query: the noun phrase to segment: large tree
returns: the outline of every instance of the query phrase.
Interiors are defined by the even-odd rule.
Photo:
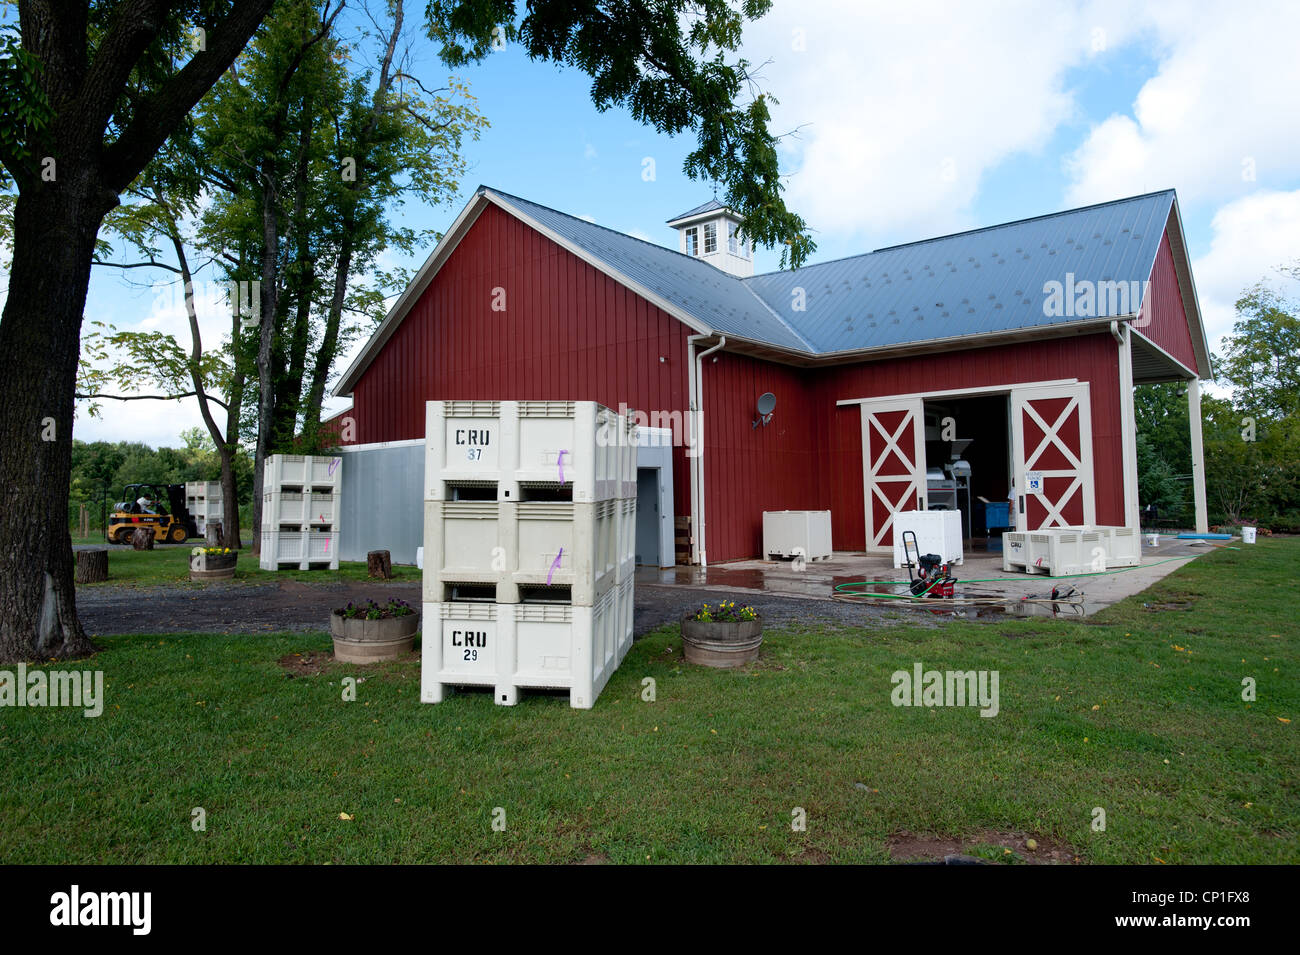
[[[86,3],[21,0],[18,29],[0,32],[0,161],[18,190],[13,213],[13,251],[6,304],[0,320],[0,353],[11,357],[0,381],[0,514],[0,606],[0,661],[78,656],[94,649],[77,618],[67,513],[79,337],[97,234],[101,222],[187,114],[236,58],[271,6],[273,0],[102,0]]]
[[[101,221],[206,91],[233,62],[271,6],[272,0],[96,0],[80,5],[21,0],[18,34],[0,29],[0,161],[17,186],[9,296],[0,324],[0,353],[22,357],[0,381],[0,406],[7,416],[0,428],[0,483],[5,514],[25,517],[0,523],[0,660],[80,654],[92,649],[76,617],[66,508],[79,334],[96,237]],[[525,15],[517,17],[515,0],[429,0],[426,25],[449,66],[483,58],[501,41],[520,41],[534,59],[576,66],[593,77],[592,99],[598,108],[626,107],[636,119],[671,135],[693,130],[699,143],[685,163],[688,176],[713,180],[726,190],[726,202],[746,217],[745,231],[761,245],[783,245],[782,260],[799,266],[815,248],[804,223],[783,202],[775,136],[768,131],[768,102],[745,60],[726,57],[739,48],[743,24],[767,12],[772,0],[528,0]],[[259,343],[258,369],[270,369],[273,330],[262,327]],[[263,283],[262,322],[275,321],[275,284]],[[176,56],[191,28],[199,28],[192,53]],[[267,396],[259,394],[259,416],[270,419]],[[278,264],[263,260],[262,274],[279,273]]]

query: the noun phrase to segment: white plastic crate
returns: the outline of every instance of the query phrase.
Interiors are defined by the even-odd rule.
[[[901,511],[894,516],[893,533],[894,567],[900,568],[906,565],[903,532],[914,531],[921,556],[932,553],[939,555],[943,561],[954,564],[964,564],[961,512],[952,510]]]
[[[618,564],[615,559],[619,500],[590,504],[547,502],[434,501],[425,503],[424,594],[426,602],[443,602],[448,583],[495,585],[497,601],[511,604],[520,601],[520,587],[568,586],[571,604],[588,607],[617,581]]]
[[[200,535],[205,535],[208,521],[223,521],[223,495],[220,481],[197,481],[186,483],[186,507],[194,518]]]
[[[633,418],[625,417],[622,422],[622,441],[619,451],[621,484],[618,496],[624,499],[636,499],[638,490],[637,483],[637,469],[639,438],[639,430]]]
[[[337,519],[336,507],[337,495],[330,493],[324,493],[313,490],[306,500],[305,523],[316,525],[334,525]]]
[[[342,458],[335,456],[312,456],[277,454],[268,456],[265,460],[263,484],[264,491],[281,490],[288,487],[298,490],[331,488],[335,489],[340,486],[342,478]]]
[[[635,498],[628,498],[621,501],[618,523],[618,580],[622,581],[635,575],[636,559],[636,508],[637,502]]]
[[[266,491],[263,496],[262,523],[264,529],[275,529],[288,526],[298,528],[305,524],[305,510],[306,496],[300,492]]]
[[[302,532],[285,532],[263,529],[261,536],[261,548],[259,566],[265,570],[276,570],[283,564],[301,565],[306,558],[306,534]]]
[[[1139,565],[1141,561],[1141,535],[1137,528],[1125,527],[1106,527],[1095,529],[1103,534],[1103,543],[1107,550],[1106,559],[1108,567],[1126,567]]]
[[[617,586],[619,614],[618,635],[620,643],[620,653],[619,664],[632,644],[634,631],[634,607],[635,581],[630,577],[621,581]]]
[[[334,530],[319,530],[314,528],[308,532],[308,562],[313,563],[329,563],[331,569],[337,569],[339,549],[338,544],[338,533]]]
[[[423,619],[421,702],[442,703],[448,689],[458,685],[493,686],[494,700],[501,705],[515,705],[520,689],[569,689],[572,708],[590,709],[626,653],[632,639],[621,634],[619,592],[611,589],[591,607],[545,604],[425,603]]]
[[[452,500],[454,486],[466,484],[495,485],[496,498],[504,503],[520,501],[520,485],[541,485],[560,489],[578,503],[590,503],[621,497],[624,483],[620,429],[626,429],[626,419],[594,402],[540,401],[431,401],[426,404],[426,500]]]
[[[1051,576],[1064,576],[1105,571],[1107,567],[1106,547],[1103,533],[1096,530],[1083,530],[1076,528],[1051,528],[1027,532],[1008,532],[1003,535],[1003,559],[1005,572],[1021,568],[1028,573],[1039,573]]]
[[[763,511],[763,535],[765,556],[802,557],[807,560],[828,559],[832,552],[830,511]]]

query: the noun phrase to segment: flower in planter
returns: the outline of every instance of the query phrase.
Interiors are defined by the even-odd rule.
[[[414,609],[408,602],[396,599],[390,600],[385,604],[380,604],[371,599],[361,606],[349,602],[345,608],[334,609],[333,613],[347,619],[354,619],[361,618],[369,620],[387,619],[407,616],[415,613]]]
[[[737,608],[734,601],[722,601],[716,607],[706,604],[692,615],[691,619],[709,622],[728,622],[751,621],[757,619],[758,613],[750,606],[744,606]]]
[[[228,555],[234,553],[231,548],[223,547],[203,547],[202,552],[207,555],[212,556]]]

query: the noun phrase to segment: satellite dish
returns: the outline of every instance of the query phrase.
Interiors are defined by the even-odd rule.
[[[760,421],[765,426],[770,422],[776,403],[776,397],[772,392],[763,393],[758,399],[757,404],[757,411],[759,418],[753,422],[752,427],[756,429]]]

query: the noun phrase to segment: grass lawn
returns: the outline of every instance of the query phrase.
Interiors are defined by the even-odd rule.
[[[563,698],[525,694],[516,708],[497,707],[487,693],[458,694],[438,706],[418,704],[418,662],[369,669],[330,664],[318,675],[290,675],[278,658],[328,648],[327,635],[121,637],[104,640],[105,712],[90,720],[78,710],[0,709],[0,860],[7,862],[574,862],[593,857],[619,862],[888,861],[887,841],[895,833],[963,837],[990,830],[1024,833],[1091,863],[1294,863],[1300,861],[1300,757],[1295,736],[1300,719],[1295,578],[1300,541],[1274,539],[1240,550],[1219,550],[1085,623],[1042,619],[861,630],[792,629],[768,633],[761,663],[741,672],[715,672],[684,665],[675,627],[640,639],[592,711],[574,711]],[[894,708],[890,674],[918,662],[935,669],[994,669],[1000,673],[1000,714],[982,719],[974,708]],[[355,703],[341,701],[341,679],[361,676]],[[1032,855],[989,847],[976,851],[1012,862]],[[1242,701],[1243,677],[1257,680],[1257,702]],[[657,702],[640,698],[645,677],[656,680]],[[807,811],[806,832],[790,828],[794,808]],[[206,832],[190,827],[194,807],[206,810]],[[1094,806],[1106,810],[1106,831],[1092,830]],[[492,830],[494,807],[504,808],[505,831]]]
[[[193,547],[203,546],[201,541],[192,541],[184,545],[157,546],[153,551],[135,551],[129,547],[109,546],[109,580],[97,583],[78,585],[79,589],[84,588],[126,586],[189,585],[189,562]],[[360,580],[382,586],[385,582],[368,580],[366,562],[340,562],[338,571],[322,570],[301,571],[297,570],[264,571],[259,568],[257,556],[246,546],[240,553],[234,580],[255,584],[275,583],[285,579],[319,583],[343,580]],[[417,567],[393,564],[393,582],[419,583],[423,574]],[[193,587],[200,588],[206,584],[196,583]]]

